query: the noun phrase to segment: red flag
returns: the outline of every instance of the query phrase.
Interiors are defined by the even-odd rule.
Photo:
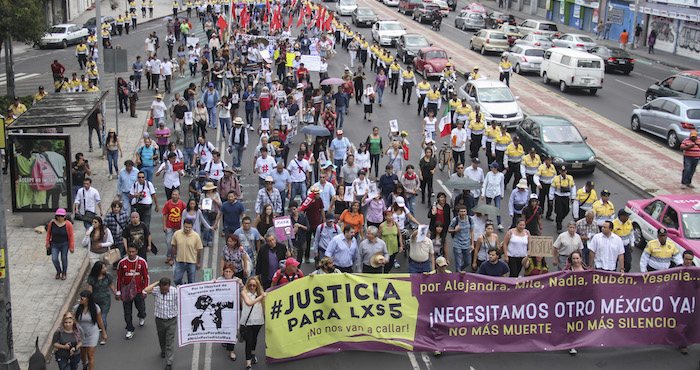
[[[246,28],[248,23],[248,19],[247,8],[248,7],[244,6],[239,18],[240,24],[243,28]]]
[[[309,16],[312,15],[312,10],[310,6],[309,2],[307,2],[306,5],[304,13]]]
[[[221,16],[219,16],[217,22],[217,26],[222,30],[226,28],[227,28],[227,24],[223,17]]]
[[[328,17],[324,22],[322,30],[325,30],[330,31],[333,18],[333,12],[330,12],[329,16]]]
[[[281,8],[277,7],[274,12],[272,18],[271,29],[275,30],[281,28],[281,18],[280,20],[281,12]]]
[[[304,18],[305,14],[305,12],[301,11],[299,15],[299,17],[296,26],[297,28],[301,26],[303,23]]]
[[[289,20],[287,24],[287,26],[290,30],[291,29],[293,22],[293,12],[290,12]]]
[[[318,15],[316,21],[316,27],[320,29],[322,25],[322,22],[325,17],[325,7],[320,7]]]
[[[266,3],[264,11],[265,11],[264,15],[263,22],[267,22],[268,20],[268,15],[270,6],[269,5],[269,0],[266,0]]]

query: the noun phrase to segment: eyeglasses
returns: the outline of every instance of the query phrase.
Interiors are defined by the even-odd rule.
[[[142,176],[138,176],[139,179],[144,179],[146,178]]]

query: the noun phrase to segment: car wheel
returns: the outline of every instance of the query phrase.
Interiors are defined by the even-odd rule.
[[[646,246],[646,242],[644,239],[643,234],[641,228],[638,224],[634,223],[633,226],[633,230],[635,241],[635,247],[641,249],[642,249]]]
[[[472,50],[474,50],[473,44],[471,40],[469,44],[469,49]]]
[[[405,53],[402,58],[402,60],[404,64],[408,64],[407,59],[407,57]]]
[[[678,149],[679,147],[679,140],[677,134],[673,131],[672,131],[668,134],[667,141],[667,145],[672,149]]]
[[[590,95],[594,95],[596,94],[598,89],[596,88],[592,88],[591,90],[590,88],[590,92],[589,90]]]
[[[623,71],[624,76],[625,75],[629,75],[631,73],[632,69],[627,69]]]
[[[631,122],[631,129],[634,131],[640,131],[641,127],[641,125],[638,115],[637,117],[636,115],[632,117]]]
[[[66,39],[64,39],[63,41],[62,39],[61,47],[64,49],[68,47],[68,43]]]
[[[648,103],[655,99],[654,98],[651,94],[647,94],[645,98],[646,103]]]
[[[567,90],[567,86],[565,82],[564,81],[560,81],[559,87],[561,92],[566,92]]]
[[[550,81],[548,77],[547,76],[546,72],[544,72],[542,76],[543,80],[544,85],[545,84],[549,84]]]
[[[521,70],[519,63],[517,63],[514,68],[515,73],[517,74],[521,74],[522,71]]]
[[[484,48],[483,44],[480,50],[480,53],[483,55],[487,54],[486,53],[485,46]]]

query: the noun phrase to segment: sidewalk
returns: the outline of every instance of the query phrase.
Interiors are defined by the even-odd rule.
[[[562,116],[576,125],[583,135],[588,137],[587,143],[594,149],[599,163],[611,172],[653,196],[678,193],[700,194],[700,190],[684,190],[680,188],[680,179],[682,171],[682,154],[676,151],[672,151],[649,139],[640,136],[588,109],[547,89],[540,83],[532,81],[515,73],[511,78],[511,89],[514,95],[520,96],[519,103],[526,114],[555,115]],[[497,64],[476,53],[464,50],[469,37],[458,40],[452,40],[437,32],[429,31],[414,22],[402,22],[408,33],[426,33],[434,44],[446,50],[459,51],[450,53],[453,65],[460,74],[468,73],[474,65],[479,65],[487,75],[498,76]],[[380,18],[396,18],[395,11],[385,7],[373,7]],[[372,6],[374,0],[359,0],[360,6]],[[695,175],[696,184],[700,175]]]
[[[172,1],[168,0],[153,0],[154,6],[153,17],[149,17],[148,12],[146,18],[142,17],[141,8],[141,1],[136,1],[137,25],[139,25],[154,20],[161,19],[167,16],[172,16]],[[110,16],[116,19],[119,15],[123,15],[129,10],[127,2],[120,1],[116,2],[120,5],[115,9],[111,9],[109,1],[102,1],[101,6],[101,17]],[[95,8],[91,10],[87,10],[80,15],[70,21],[70,23],[74,23],[81,27],[89,19],[96,16],[95,13]],[[180,9],[184,11],[184,6]]]
[[[648,48],[644,46],[645,42],[640,41],[640,45],[638,49],[627,48],[627,51],[636,59],[643,59],[653,64],[660,64],[681,70],[700,70],[700,61],[685,57],[657,50],[653,55],[648,53]],[[526,19],[531,19],[546,20],[546,10],[538,8],[537,13],[534,15],[514,9],[508,9],[507,12],[503,9],[498,8],[496,1],[485,1],[480,3],[490,10],[498,12],[504,12],[514,15],[519,24]],[[556,23],[560,33],[568,33],[587,34],[596,39],[596,35],[568,25]],[[609,47],[620,47],[619,42],[615,40],[596,40],[599,45]],[[632,36],[634,30],[628,30]]]

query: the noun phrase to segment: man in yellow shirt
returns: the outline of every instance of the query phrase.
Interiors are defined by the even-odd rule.
[[[480,112],[476,114],[473,111],[469,116],[470,120],[467,132],[470,142],[470,158],[478,158],[478,150],[482,147],[483,137],[485,133],[486,129],[486,123],[483,114]]]
[[[88,89],[87,87],[86,91],[91,92],[95,91],[99,91],[99,88],[94,84],[93,80],[90,80],[88,83]]]
[[[119,14],[116,20],[116,24],[117,32],[119,35],[119,36],[123,36],[122,35],[124,24],[124,18]]]
[[[413,87],[416,83],[415,76],[410,65],[409,65],[403,73],[402,73],[400,82],[402,86],[402,103],[405,102],[410,105],[410,101]]]
[[[593,203],[591,208],[595,213],[595,221],[600,227],[606,221],[613,221],[615,213],[615,209],[613,204],[609,200],[611,193],[607,190],[603,190],[600,194],[601,198]]]
[[[660,270],[664,270],[670,268],[672,262],[677,266],[683,265],[682,255],[680,250],[674,242],[668,239],[666,229],[662,227],[657,230],[657,239],[649,241],[640,259],[640,271],[644,273]]]
[[[426,94],[430,91],[431,87],[426,78],[423,78],[422,82],[418,83],[416,87],[416,90],[418,102],[418,107],[417,111],[419,115],[423,109],[424,105],[424,102]]]
[[[624,258],[624,271],[629,273],[631,269],[632,255],[633,249],[636,244],[632,223],[629,219],[630,213],[623,209],[618,210],[618,217],[613,222],[613,232],[622,239],[625,251]]]
[[[173,15],[173,19],[176,18],[179,10],[179,4],[177,0],[175,0],[174,2],[173,0],[172,7]]]
[[[129,34],[130,27],[132,20],[130,13],[127,11],[126,13],[125,11],[124,22],[124,28],[127,35]]]
[[[525,155],[523,158],[521,169],[526,176],[528,184],[530,187],[531,194],[536,194],[537,190],[537,187],[534,181],[534,177],[538,170],[541,164],[541,158],[536,152],[536,148],[530,148],[528,155]]]
[[[515,190],[520,179],[524,177],[521,171],[521,165],[524,154],[524,148],[520,143],[520,139],[518,136],[514,136],[511,143],[508,145],[504,154],[504,162],[506,165],[506,170],[504,186],[507,187],[512,177],[514,178],[513,183],[513,190]]]
[[[466,122],[469,121],[470,115],[472,112],[471,106],[466,103],[468,103],[466,99],[462,100],[457,99],[461,104],[455,110],[452,123],[456,123],[458,121]]]
[[[556,216],[556,222],[557,234],[561,234],[562,230],[562,224],[563,220],[569,213],[571,204],[576,193],[576,186],[572,176],[567,174],[566,166],[559,166],[560,174],[553,179],[549,192],[549,199],[554,201],[554,205]]]
[[[185,6],[186,6],[187,19],[191,17],[192,6],[193,6],[192,2],[188,0]]]
[[[495,137],[499,134],[500,130],[497,125],[497,121],[492,120],[488,126],[486,127],[484,139],[485,143],[485,149],[488,163],[492,163],[496,160],[493,149],[495,145]]]
[[[425,95],[424,101],[423,103],[424,113],[426,116],[428,112],[432,110],[436,117],[441,107],[441,101],[442,103],[441,95],[438,89],[438,85],[434,84],[431,89]],[[421,107],[419,105],[419,114]]]
[[[505,123],[500,126],[500,130],[498,132],[494,137],[494,143],[492,147],[492,153],[495,157],[495,161],[499,164],[500,168],[504,168],[504,160],[505,152],[509,145],[512,141],[510,133],[508,133],[506,124]]]
[[[12,110],[15,117],[15,118],[27,111],[27,110],[26,106],[22,103],[21,102],[19,97],[15,97],[14,99],[14,103],[8,108]]]
[[[473,71],[469,74],[468,79],[470,80],[474,80],[482,78],[479,72],[479,68],[478,66],[474,66]]]
[[[547,207],[546,218],[551,221],[552,220],[553,202],[548,199],[549,190],[551,186],[553,179],[556,175],[556,169],[553,165],[551,156],[548,155],[544,157],[544,163],[540,165],[534,177],[534,181],[539,191],[539,201],[543,208],[543,215],[544,215],[545,204]]]
[[[147,14],[147,4],[145,0],[143,1],[142,1],[141,5],[142,17],[144,17],[145,18]]]
[[[87,63],[88,53],[88,48],[86,44],[85,44],[83,40],[81,40],[77,46],[76,48],[76,52],[75,53],[79,63],[79,66],[81,70],[85,68]]]
[[[401,73],[401,66],[396,58],[391,64],[388,71],[389,79],[389,83],[390,91],[397,95],[399,77]],[[374,59],[370,59],[371,64],[375,63],[376,55]]]
[[[594,189],[594,181],[587,181],[585,187],[578,190],[574,199],[573,204],[573,216],[575,221],[577,221],[581,218],[583,218],[586,212],[591,209],[594,202],[598,199],[596,191]]]
[[[42,85],[40,86],[39,87],[39,92],[35,94],[34,95],[33,105],[35,104],[48,94],[44,91],[44,86]]]

